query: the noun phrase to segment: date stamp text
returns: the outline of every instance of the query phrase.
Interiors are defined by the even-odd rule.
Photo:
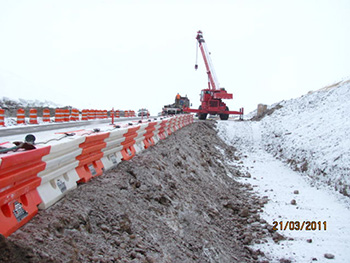
[[[273,224],[273,230],[289,230],[304,231],[302,230],[308,231],[327,230],[327,222],[325,221],[274,221]]]

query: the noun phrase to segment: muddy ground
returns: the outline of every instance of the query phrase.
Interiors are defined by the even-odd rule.
[[[233,147],[225,144],[216,134],[214,122],[206,121],[187,126],[130,160],[121,163],[115,168],[85,184],[79,185],[77,189],[67,194],[65,198],[48,209],[40,212],[26,225],[6,239],[0,237],[0,262],[264,262],[263,253],[248,248],[250,244],[265,242],[271,236],[277,242],[281,237],[258,215],[267,199],[261,199],[251,193],[252,187],[235,181],[234,176],[246,176],[233,167],[227,168],[226,161],[238,158]]]

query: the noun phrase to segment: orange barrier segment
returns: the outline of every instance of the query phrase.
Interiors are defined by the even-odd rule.
[[[175,117],[171,117],[171,118],[167,124],[168,124],[167,127],[167,132],[169,136],[174,132],[177,130],[173,127],[175,127]]]
[[[102,175],[103,171],[103,163],[100,161],[103,156],[102,149],[105,148],[106,144],[104,140],[109,137],[109,132],[105,133],[93,134],[86,136],[85,141],[78,146],[82,149],[82,153],[75,158],[80,162],[76,170],[80,178],[79,183],[84,183],[89,181],[93,177],[97,176]]]
[[[146,134],[145,132],[144,137],[145,139],[143,141],[146,149],[155,144],[153,137],[154,137],[154,131],[156,130],[155,125],[158,123],[156,122],[150,122],[148,126],[146,128]]]
[[[36,175],[41,171],[45,169],[46,163],[41,160],[43,156],[47,155],[50,150],[50,146],[45,146],[45,147],[27,151],[6,154],[1,156],[0,163],[0,233],[6,237],[15,231],[30,220],[38,211],[37,205],[41,204],[41,200],[36,189],[40,185],[41,179]]]
[[[135,143],[134,137],[135,138],[138,136],[137,131],[139,128],[140,130],[140,126],[135,126],[137,127],[132,127],[128,128],[128,132],[123,135],[125,137],[125,141],[124,141],[120,144],[123,145],[123,149],[121,151],[122,157],[123,155],[123,160],[129,160],[133,158],[135,156],[136,152],[134,145]]]
[[[168,135],[167,130],[167,124],[169,120],[162,120],[162,121],[160,125],[159,131],[158,132],[158,136],[161,140],[165,139]]]

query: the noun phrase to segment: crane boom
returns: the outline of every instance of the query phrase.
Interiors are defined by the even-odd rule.
[[[216,75],[210,55],[209,51],[208,51],[206,43],[203,37],[203,35],[201,31],[199,31],[198,30],[196,39],[197,39],[206,68],[210,85],[209,84],[209,89],[215,90],[219,89],[219,84],[218,79]]]

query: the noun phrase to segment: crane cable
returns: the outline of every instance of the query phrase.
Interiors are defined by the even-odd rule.
[[[195,66],[195,70],[199,69],[198,68],[198,44],[196,41],[196,57]]]

